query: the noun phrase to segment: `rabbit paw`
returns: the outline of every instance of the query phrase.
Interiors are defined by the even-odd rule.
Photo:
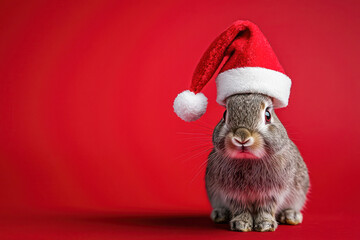
[[[230,229],[233,231],[238,231],[245,232],[252,231],[253,224],[253,220],[251,214],[246,212],[241,214],[240,214],[233,218],[230,222]]]
[[[260,214],[256,217],[255,222],[254,230],[256,231],[263,232],[271,231],[275,231],[278,225],[274,217],[270,214],[266,213],[261,213],[263,214]]]
[[[229,222],[230,218],[230,214],[229,210],[228,210],[224,208],[215,208],[211,213],[210,218],[216,223],[225,223]]]
[[[279,222],[283,224],[296,225],[301,223],[303,219],[303,217],[301,213],[291,209],[287,209],[287,210],[282,211],[278,216],[277,218]]]

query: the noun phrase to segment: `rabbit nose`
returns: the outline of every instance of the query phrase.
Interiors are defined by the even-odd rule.
[[[233,140],[238,144],[239,144],[243,145],[249,141],[249,138],[248,138],[244,140],[241,139],[236,137],[233,137]]]
[[[232,143],[236,146],[243,147],[247,146],[251,146],[254,142],[254,140],[249,130],[245,128],[238,128],[234,134],[234,135],[232,138]]]
[[[245,139],[242,139],[238,137],[234,137],[232,138],[232,142],[235,146],[242,147],[251,146],[253,143],[252,137],[249,137]]]

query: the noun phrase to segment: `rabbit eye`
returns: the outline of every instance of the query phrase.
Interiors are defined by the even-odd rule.
[[[226,121],[226,117],[227,111],[226,109],[223,114],[223,118],[225,122]]]
[[[269,123],[271,119],[271,114],[269,110],[270,109],[266,109],[265,113],[265,117],[266,123]]]

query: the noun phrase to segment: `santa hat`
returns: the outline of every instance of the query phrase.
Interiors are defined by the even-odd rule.
[[[290,93],[291,81],[284,71],[270,45],[258,27],[253,23],[249,21],[236,21],[227,29],[217,37],[203,55],[194,72],[191,84],[190,89],[178,94],[173,105],[175,113],[182,119],[188,122],[197,120],[206,112],[207,102],[207,98],[201,92],[204,87],[214,75],[225,58],[226,60],[224,64],[216,78],[217,92],[217,102],[221,105],[226,105],[226,100],[229,96],[244,93],[260,93],[272,97],[274,108],[279,108],[287,106]]]

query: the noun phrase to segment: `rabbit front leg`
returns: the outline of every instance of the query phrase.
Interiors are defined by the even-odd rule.
[[[258,207],[254,215],[254,230],[257,231],[262,232],[271,231],[275,231],[278,225],[275,216],[275,210],[274,212],[275,206],[275,202],[271,203],[270,203],[266,206]]]
[[[262,212],[257,213],[254,219],[254,230],[257,231],[263,232],[270,231],[275,231],[278,225],[275,218],[274,214],[264,211],[260,211]]]
[[[234,216],[230,222],[230,229],[233,231],[238,231],[245,232],[252,231],[253,227],[253,218],[250,212],[246,210],[243,211],[239,213],[235,214],[234,215]]]
[[[232,213],[232,218],[230,221],[230,229],[233,231],[248,232],[253,230],[253,223],[254,223],[252,214],[251,213],[251,207],[247,204],[243,202],[238,199],[232,199],[228,198],[227,204],[229,208]]]

